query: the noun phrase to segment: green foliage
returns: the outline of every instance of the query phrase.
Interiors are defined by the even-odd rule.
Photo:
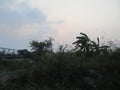
[[[109,52],[107,51],[110,46],[100,46],[100,41],[98,37],[97,40],[98,42],[97,43],[91,40],[90,39],[86,34],[82,33],[79,33],[83,36],[77,37],[76,37],[78,40],[72,44],[75,44],[76,48],[77,49],[83,53],[87,54],[88,55],[102,54],[106,54]]]
[[[16,60],[8,60],[10,61],[4,60],[0,60],[0,71],[11,71],[18,70],[31,69],[32,67],[31,66],[32,64],[30,59],[26,60],[28,59],[24,60],[18,60],[14,59]]]
[[[119,70],[120,72],[120,65],[119,67],[120,62],[120,58],[119,50],[109,55],[101,55],[90,57],[82,56],[84,57],[79,57],[74,54],[70,52],[66,52],[62,53],[60,52],[48,54],[45,54],[44,58],[36,63],[34,67],[34,63],[30,63],[29,60],[25,62],[26,61],[18,61],[10,63],[11,62],[1,62],[1,65],[7,66],[8,68],[12,66],[9,65],[11,65],[15,67],[13,69],[9,69],[9,71],[20,70],[26,70],[22,75],[18,74],[16,75],[20,75],[19,77],[14,79],[8,80],[4,86],[2,84],[0,88],[7,88],[6,90],[9,88],[18,88],[18,90],[23,90],[27,88],[31,89],[31,90],[36,87],[39,89],[47,90],[44,88],[51,89],[56,89],[54,90],[61,89],[71,89],[94,90],[104,90],[102,89],[111,90],[119,90],[120,81],[119,74],[120,76]],[[113,58],[116,57],[116,56],[113,55],[117,55],[117,58]]]
[[[86,34],[82,33],[79,33],[83,36],[77,37],[76,37],[78,40],[72,44],[76,44],[76,48],[80,48],[80,50],[86,52],[88,49],[89,44],[90,40]]]
[[[77,37],[78,40],[73,44],[76,44],[77,51],[71,50],[66,50],[66,46],[61,45],[57,51],[58,52],[53,52],[52,49],[52,39],[46,40],[42,42],[34,41],[33,40],[30,44],[32,48],[31,54],[32,60],[27,60],[15,61],[17,60],[11,61],[0,61],[0,71],[1,69],[0,78],[0,90],[48,90],[98,90],[120,90],[120,48],[117,48],[114,52],[113,50],[110,54],[106,52],[109,47],[110,46],[100,46],[100,41],[98,37],[97,39],[97,43],[89,39],[89,38],[86,34],[82,33],[80,34],[83,36]],[[17,71],[21,71],[14,75],[10,77],[8,72],[14,73],[12,72],[16,72]],[[93,57],[89,57],[85,54],[91,54],[89,55]],[[26,51],[22,50],[24,55]],[[36,59],[36,64],[31,61],[35,61]],[[11,78],[7,79],[5,79],[9,77]]]
[[[52,43],[53,39],[51,38],[49,38],[49,39],[42,42],[40,42],[33,40],[34,41],[30,42],[30,45],[32,49],[31,48],[32,52],[31,51],[32,56],[31,54],[32,59],[34,59],[34,61],[38,61],[43,58],[44,55],[48,53],[52,53]]]
[[[46,50],[46,46],[45,42],[32,41],[31,43],[30,41],[30,44],[34,53],[39,55],[43,54]]]
[[[53,39],[51,38],[49,38],[49,39],[42,42],[39,42],[34,40],[31,42],[30,43],[31,48],[32,46],[32,49],[35,53],[40,55],[46,52],[52,51],[52,43]]]
[[[16,51],[18,52],[18,57],[26,59],[27,58],[31,58],[31,57],[30,53],[31,54],[27,49],[24,49]]]

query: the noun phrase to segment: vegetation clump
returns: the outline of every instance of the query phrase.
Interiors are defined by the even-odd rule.
[[[20,61],[0,61],[0,70],[3,71],[0,75],[0,90],[48,90],[78,90],[120,90],[120,50],[119,46],[114,52],[109,52],[110,46],[102,46],[101,47],[99,38],[97,38],[97,43],[91,40],[86,34],[80,32],[81,36],[77,37],[77,41],[72,44],[75,44],[75,48],[71,50],[66,50],[67,47],[62,45],[60,46],[58,51],[56,52],[53,51],[53,47],[52,40],[51,38],[42,42],[34,41],[30,42],[30,45],[32,49],[31,51],[25,50],[19,51],[19,54],[24,56],[24,59]],[[8,76],[2,74],[6,72]],[[6,79],[5,78],[4,80],[5,76],[10,78]],[[15,73],[14,72],[14,71],[20,71]],[[9,71],[13,74],[7,72]]]

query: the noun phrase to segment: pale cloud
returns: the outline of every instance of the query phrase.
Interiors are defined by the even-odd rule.
[[[30,24],[34,23],[32,24],[37,23],[42,24],[46,23],[47,16],[42,13],[41,11],[36,8],[33,8],[27,7],[27,10],[26,8],[21,11],[23,12],[19,12],[15,10],[12,10],[8,8],[0,8],[0,23],[4,23],[10,25],[10,26],[13,25],[15,26],[18,25],[20,26],[26,24]]]
[[[41,40],[47,32],[50,33],[48,32],[53,32],[52,35],[54,32],[51,28],[47,22],[47,15],[44,14],[41,10],[37,8],[33,8],[31,7],[25,2],[20,1],[20,2],[13,0],[11,0],[15,3],[12,3],[8,1],[0,1],[1,2],[3,6],[0,7],[0,37],[2,40],[1,42],[0,40],[0,44],[3,46],[8,47],[12,47],[12,43],[15,43],[13,45],[13,46],[16,45],[16,48],[20,48],[24,46],[25,46],[26,41],[27,42],[31,42],[29,41],[35,39]],[[12,6],[15,6],[11,8],[11,5],[7,5],[9,4],[16,4]],[[11,44],[6,44],[7,43],[11,43]],[[23,44],[23,45],[21,44],[22,42]],[[5,42],[6,40],[6,43]]]
[[[34,36],[34,39],[42,38],[47,36],[49,35],[54,37],[56,41],[60,42],[61,41],[64,43],[72,43],[75,39],[76,36],[81,32],[87,33],[91,38],[101,37],[103,36],[109,38],[107,39],[113,38],[115,39],[120,38],[119,34],[120,32],[120,5],[120,1],[118,0],[17,0],[11,0],[11,3],[10,0],[2,0],[0,6],[0,19],[1,19],[0,23],[7,24],[6,26],[11,26],[8,29],[16,33],[16,35],[22,38],[30,37]],[[14,26],[13,31],[12,29],[12,25]],[[4,14],[2,16],[1,12],[2,13]],[[2,27],[0,26],[0,28],[4,28]]]
[[[104,34],[103,33],[105,32],[107,36],[104,36],[105,37],[112,38],[116,39],[120,37],[119,36],[118,34],[120,29],[119,25],[120,27],[120,1],[118,0],[43,0],[30,0],[29,3],[29,4],[31,7],[35,7],[40,9],[45,13],[48,15],[48,20],[57,20],[59,19],[64,21],[64,23],[60,25],[51,25],[58,33],[56,36],[59,41],[62,40],[65,42],[68,41],[72,41],[74,36],[78,33],[79,35],[79,32],[83,32],[88,33],[89,36],[93,38],[97,37],[101,35],[103,36]],[[70,39],[72,40],[69,40]]]
[[[19,28],[19,30],[15,32],[17,34],[14,34],[21,38],[24,38],[32,35],[36,35],[39,31],[40,27],[39,25],[33,25],[35,24],[30,25],[28,24],[27,26],[27,24]]]
[[[7,8],[15,10],[20,3],[24,2],[24,0],[0,0],[0,8]]]

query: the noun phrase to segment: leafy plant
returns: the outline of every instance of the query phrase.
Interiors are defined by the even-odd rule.
[[[86,34],[82,33],[79,34],[83,35],[75,38],[79,39],[72,44],[75,44],[76,49],[79,49],[77,50],[87,53],[91,54],[90,53],[94,54],[93,53],[99,54],[103,54],[107,53],[107,48],[108,50],[109,46],[100,46],[100,41],[98,37],[97,39],[97,43],[91,40],[90,39]]]
[[[18,52],[18,56],[25,59],[26,58],[30,58],[30,52],[26,49],[22,49],[17,51]]]
[[[88,51],[88,48],[90,40],[86,34],[82,33],[79,33],[83,36],[77,37],[76,37],[78,40],[72,44],[76,44],[76,48],[78,49],[79,47],[79,50],[84,52]]]
[[[42,42],[39,42],[34,40],[31,42],[30,43],[31,48],[32,47],[33,52],[34,52],[39,55],[40,55],[46,52],[51,51],[52,51],[52,39],[51,38],[48,40],[46,40]]]

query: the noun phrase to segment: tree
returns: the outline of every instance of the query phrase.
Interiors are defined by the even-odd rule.
[[[41,56],[47,52],[51,52],[52,50],[52,44],[53,38],[49,38],[49,39],[42,42],[39,42],[34,40],[31,42],[30,43],[31,48],[32,46],[32,50],[34,54],[34,55],[39,56]]]
[[[30,56],[30,52],[26,49],[21,49],[23,50],[19,50],[17,51],[19,56],[25,58],[32,58]]]

